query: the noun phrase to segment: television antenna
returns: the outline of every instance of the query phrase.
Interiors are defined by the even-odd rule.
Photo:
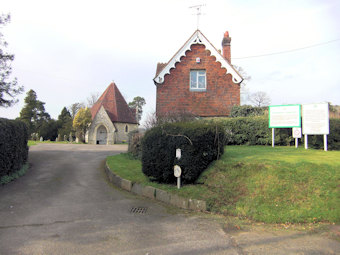
[[[200,17],[202,14],[201,10],[204,5],[205,7],[205,4],[199,4],[201,5],[196,5],[188,7],[191,9],[196,9],[196,14],[193,15],[197,15],[197,31],[199,28],[199,21]]]

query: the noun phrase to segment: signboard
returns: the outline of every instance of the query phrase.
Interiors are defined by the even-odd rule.
[[[177,148],[179,149],[176,149],[176,157],[178,160],[181,159],[181,149]]]
[[[269,106],[269,128],[284,128],[301,127],[301,107],[298,103],[297,105],[285,105]]]
[[[302,136],[301,128],[292,128],[293,139],[294,138],[301,138]]]
[[[177,178],[181,176],[181,170],[180,166],[176,165],[174,167],[174,176],[177,177]]]
[[[328,103],[321,103],[317,104],[305,104],[302,106],[303,126],[303,134],[312,135],[322,135],[329,134],[329,114]]]

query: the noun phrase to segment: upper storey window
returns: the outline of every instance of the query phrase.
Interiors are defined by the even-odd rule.
[[[191,70],[190,73],[190,90],[197,91],[205,91],[206,89],[206,70]]]

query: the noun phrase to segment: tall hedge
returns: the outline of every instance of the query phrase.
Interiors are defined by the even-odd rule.
[[[328,142],[328,149],[331,150],[340,150],[340,119],[330,119],[329,125],[330,133],[327,138]],[[321,135],[313,135],[309,136],[308,137],[308,142],[309,146],[313,148],[320,149],[324,148],[323,140],[323,136]]]
[[[258,117],[247,117],[225,118],[217,118],[206,120],[209,123],[218,123],[224,126],[226,134],[226,145],[272,145],[272,132],[268,125],[268,116],[260,116]],[[340,119],[330,119],[330,133],[328,136],[328,149],[333,150],[340,150]],[[287,146],[296,144],[292,135],[292,128],[277,128],[275,131],[275,145]],[[312,135],[308,137],[309,148],[323,148],[323,135],[318,135],[316,136]],[[303,136],[300,143],[304,143]]]
[[[216,160],[224,152],[224,147],[225,133],[222,126],[217,124],[210,124],[199,122],[189,122],[185,123],[174,123],[161,125],[153,128],[147,131],[142,141],[142,172],[152,180],[163,183],[176,183],[176,177],[174,177],[173,167],[176,164],[180,166],[182,170],[181,182],[186,183],[193,183],[212,161]],[[182,152],[182,156],[180,160],[176,159],[176,148],[180,148]]]
[[[11,120],[0,118],[0,177],[14,173],[21,169],[22,165],[27,161],[28,155],[28,145],[27,147],[28,131],[26,125],[21,121],[15,120]]]

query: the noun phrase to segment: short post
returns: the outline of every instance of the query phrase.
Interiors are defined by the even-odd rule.
[[[308,149],[308,136],[306,133],[304,137],[305,149]]]
[[[324,151],[327,151],[328,147],[327,149],[328,146],[327,141],[327,136],[328,135],[324,134]]]
[[[275,145],[275,132],[273,127],[272,129],[272,147],[276,146]]]
[[[298,138],[295,138],[295,147],[298,148]]]

